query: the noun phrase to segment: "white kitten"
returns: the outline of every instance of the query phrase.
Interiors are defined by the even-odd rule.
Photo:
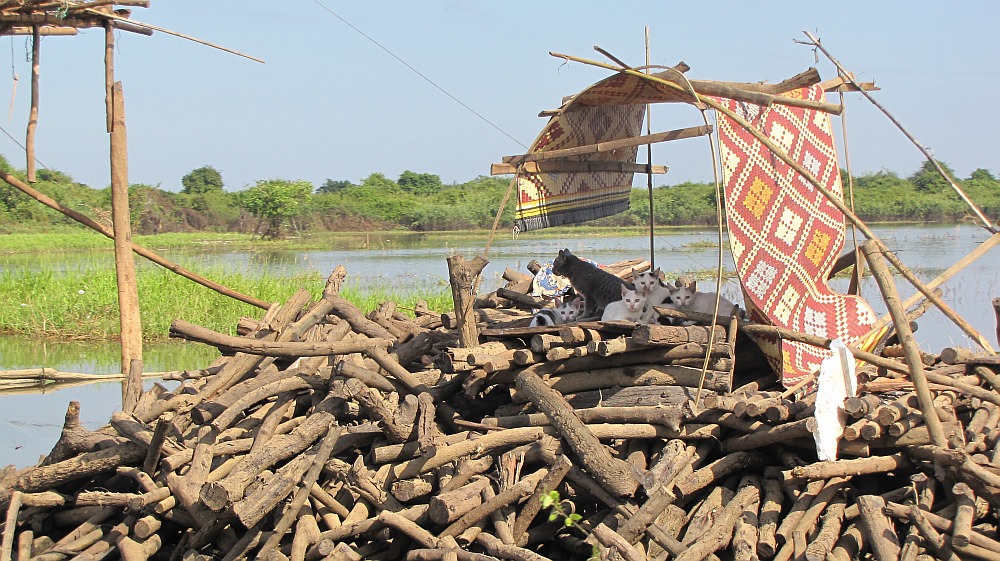
[[[646,292],[646,305],[647,311],[642,318],[642,323],[654,323],[660,318],[654,307],[677,309],[673,296],[677,288],[662,283],[660,279],[660,268],[651,271],[646,271],[639,273],[633,271],[634,283],[637,291]]]
[[[578,318],[583,306],[583,300],[580,298],[575,298],[571,301],[565,303],[560,297],[555,300],[555,307],[539,310],[533,317],[530,324],[530,327],[557,325],[574,321]]]
[[[635,290],[629,289],[623,284],[621,290],[622,298],[606,305],[601,321],[617,321],[622,320],[640,323],[645,312],[646,294]]]

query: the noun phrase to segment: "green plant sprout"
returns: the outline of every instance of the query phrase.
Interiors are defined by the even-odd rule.
[[[549,515],[549,521],[555,521],[561,517],[563,518],[563,523],[566,528],[575,528],[587,537],[591,534],[578,523],[583,519],[580,514],[573,512],[575,508],[572,502],[567,499],[562,499],[558,491],[553,490],[539,497],[543,508],[550,508],[552,509]],[[588,561],[596,561],[600,559],[600,548],[596,545],[592,544],[592,554]],[[568,507],[564,506],[564,502]]]

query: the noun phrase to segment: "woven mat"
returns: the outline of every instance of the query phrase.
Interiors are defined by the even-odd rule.
[[[515,231],[525,231],[586,221],[623,212],[628,209],[633,175],[629,172],[558,172],[560,173],[517,174],[518,199],[515,211]],[[588,105],[595,100],[631,98],[640,85],[636,80],[623,80],[621,76],[614,76],[591,86],[562,107],[559,113],[551,118],[529,150],[528,154],[533,154],[639,136],[645,109],[641,104]],[[635,163],[637,147],[616,150],[562,158],[565,161],[610,161]]]
[[[815,188],[742,127],[724,115],[717,112],[730,244],[746,299],[748,316],[754,321],[855,344],[877,321],[871,307],[860,297],[832,292],[827,283],[828,274],[845,245],[844,215]],[[821,112],[775,104],[770,108],[724,99],[717,100],[753,125],[838,197],[842,197],[839,168],[828,115]],[[760,338],[756,340],[786,387],[791,387],[818,368],[831,351],[777,338]],[[823,90],[818,85],[784,94],[818,101],[823,99]]]

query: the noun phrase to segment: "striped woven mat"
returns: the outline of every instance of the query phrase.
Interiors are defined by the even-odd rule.
[[[518,199],[515,211],[515,231],[525,231],[586,221],[628,211],[633,174],[629,172],[605,172],[583,171],[549,173],[517,174]],[[527,153],[536,154],[634,137],[640,135],[645,107],[641,104],[589,104],[614,99],[630,98],[643,84],[627,76],[616,75],[591,86],[576,96],[551,118]],[[637,147],[560,158],[564,161],[609,161],[635,163]]]

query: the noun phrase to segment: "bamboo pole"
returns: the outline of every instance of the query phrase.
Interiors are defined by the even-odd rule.
[[[937,277],[926,284],[927,289],[934,290],[949,280],[966,267],[978,259],[1000,242],[1000,234],[993,234],[968,254],[943,272]],[[871,330],[859,340],[865,340],[890,323],[890,316],[887,314],[878,320]],[[924,294],[917,292],[902,303],[903,309],[908,309],[919,301]],[[998,336],[998,344],[1000,344],[1000,336]]]
[[[825,49],[817,38],[808,31],[803,31],[810,40],[810,44],[822,52],[837,68],[841,75],[853,85],[857,87],[861,94],[890,119],[890,120],[920,151],[935,168],[948,182],[953,189],[971,209],[979,220],[983,223],[984,228],[995,234],[1000,230],[986,218],[982,212],[968,197],[953,178],[943,168],[923,145],[904,128],[902,124],[857,83],[851,74],[847,72],[840,62]]]
[[[811,173],[792,159],[773,141],[755,128],[748,122],[710,97],[703,96],[690,92],[671,82],[639,72],[564,54],[550,53],[554,56],[565,59],[637,76],[679,91],[684,91],[696,96],[695,101],[700,102],[725,115],[747,131],[779,158],[812,185],[852,223],[865,237],[878,245],[881,252],[899,273],[929,300],[937,306],[941,312],[988,352],[996,354],[984,337],[946,305],[895,256],[863,221]]]
[[[893,320],[897,334],[905,350],[911,380],[915,388],[923,416],[933,443],[945,450],[948,445],[941,422],[936,413],[916,341],[911,330],[890,273],[882,259],[882,249],[877,245],[866,243],[861,245],[861,249],[867,259],[869,267],[878,284]]]
[[[133,252],[173,272],[221,294],[266,310],[270,307],[271,303],[243,294],[194,273],[160,256],[151,250],[137,244],[133,240],[131,248]],[[41,203],[88,227],[109,238],[114,240],[114,234],[112,230],[79,212],[64,206],[50,197],[28,185],[0,168],[0,179]]]
[[[32,30],[32,56],[31,79],[30,110],[26,134],[26,173],[27,181],[31,183],[36,182],[35,149],[35,134],[37,125],[39,108],[39,85],[40,63],[40,45],[41,37],[38,25],[33,25]]]
[[[103,18],[107,18],[127,24],[149,29],[154,31],[158,31],[202,44],[214,48],[240,56],[263,64],[264,61],[246,54],[199,39],[190,36],[153,25],[126,18],[109,13],[102,12],[88,8],[84,10],[90,14]]]

